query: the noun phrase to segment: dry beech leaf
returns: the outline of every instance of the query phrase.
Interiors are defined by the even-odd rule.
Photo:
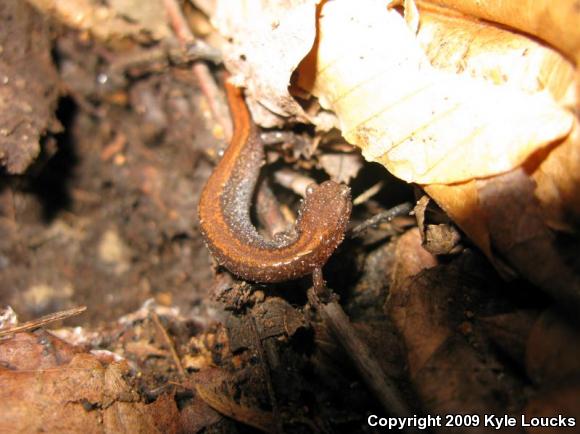
[[[329,10],[343,7],[354,7],[359,21],[368,16],[376,22],[387,16],[393,27],[384,26],[367,40],[362,39],[366,31],[347,31],[349,26],[339,26],[337,38],[322,37],[321,44],[334,51],[339,62],[321,74],[334,94],[340,92],[341,77],[336,79],[331,75],[336,71],[355,78],[357,70],[368,70],[373,80],[386,76],[386,89],[413,83],[411,76],[391,75],[398,65],[382,73],[368,61],[377,58],[373,53],[395,57],[403,63],[409,58],[423,69],[431,70],[429,62],[439,70],[447,72],[450,81],[460,73],[499,85],[490,88],[499,90],[510,89],[500,100],[510,99],[513,94],[535,101],[547,101],[546,113],[555,115],[554,131],[559,123],[564,131],[570,129],[571,115],[556,107],[556,102],[564,108],[576,104],[574,76],[574,67],[564,56],[537,40],[478,19],[505,16],[514,27],[542,37],[544,30],[568,36],[564,20],[550,20],[551,28],[532,32],[525,24],[541,22],[541,17],[574,17],[575,13],[563,13],[560,9],[537,13],[548,7],[545,1],[526,5],[529,19],[509,12],[508,2],[496,3],[480,8],[481,14],[469,17],[429,2],[419,2],[421,24],[416,42],[394,13],[388,13],[383,2],[335,2],[324,5],[321,24],[328,22]],[[287,94],[287,85],[293,72],[297,74],[299,86],[309,89],[321,68],[320,50],[313,50],[295,72],[293,66],[310,49],[313,14],[309,3],[286,1],[269,9],[281,8],[277,11],[263,12],[260,0],[235,3],[235,9],[227,2],[218,2],[217,8],[207,11],[225,35],[234,37],[235,49],[227,54],[230,66],[243,75],[251,93],[266,98],[265,106],[273,107],[277,113],[289,115],[301,111]],[[458,146],[443,130],[443,146],[432,151],[436,146],[409,145],[416,136],[410,135],[404,149],[411,153],[408,172],[418,171],[434,160],[440,167],[444,161],[453,166],[441,179],[418,177],[414,181],[428,183],[429,193],[491,258],[491,251],[488,231],[476,206],[478,199],[473,185],[452,186],[438,185],[468,175],[468,164],[481,165],[491,173],[514,167],[540,148],[550,140],[550,129],[545,123],[531,123],[533,113],[524,112],[517,121],[519,106],[504,119],[497,109],[497,105],[488,110],[501,125],[492,131],[491,148],[477,148],[477,141],[485,138],[483,130],[470,145],[468,139],[439,163],[436,154],[444,154],[447,147]],[[572,220],[577,220],[580,210],[575,195],[578,183],[574,173],[580,173],[580,153],[575,141],[569,138],[562,144],[555,147],[533,176],[538,183],[536,192],[549,224],[558,229],[571,229],[569,210],[573,211]],[[431,102],[423,105],[419,94],[428,92],[424,89],[413,99],[417,105],[403,104],[410,114],[400,113],[402,118],[416,119],[430,110]],[[459,119],[448,128],[452,136],[460,133],[459,128],[477,128],[469,113],[458,109]],[[439,1],[466,12],[477,13],[478,2]],[[327,129],[331,118],[319,115],[309,117],[321,129]],[[530,120],[520,125],[524,135],[512,142],[513,124]],[[365,108],[349,98],[351,111],[373,112],[373,107]],[[259,27],[268,37],[257,37],[259,32],[242,32],[250,25]],[[406,160],[397,160],[399,176],[408,170]],[[490,97],[479,99],[480,94],[467,104],[483,105]],[[493,137],[507,131],[502,141],[509,144],[504,148]],[[280,26],[273,27],[267,16],[278,17]],[[370,102],[377,101],[386,90],[371,95]],[[571,4],[567,1],[555,6],[566,10]],[[275,35],[281,25],[285,28],[284,35]],[[263,123],[263,110],[258,113],[258,122]],[[402,129],[395,121],[388,128]],[[363,135],[377,134],[377,131],[362,131]],[[394,148],[392,158],[403,152]],[[517,98],[504,107],[519,103]],[[395,104],[388,112],[398,111]],[[424,59],[422,49],[430,61]],[[270,119],[265,125],[276,123]],[[295,4],[302,5],[297,12]]]
[[[421,25],[417,35],[418,42],[435,68],[455,73],[464,73],[499,85],[510,84],[526,92],[533,93],[548,90],[559,104],[565,106],[575,106],[575,84],[574,80],[575,70],[573,63],[555,50],[524,34],[509,31],[500,27],[426,3],[421,2]]]
[[[418,38],[433,65],[438,68],[453,71],[464,70],[473,75],[498,83],[508,82],[530,92],[548,90],[562,106],[571,107],[576,105],[574,65],[560,54],[534,39],[519,33],[514,33],[435,6],[431,3],[419,2],[421,9],[421,26]],[[527,164],[529,173],[536,182],[535,194],[547,225],[558,230],[574,231],[580,220],[580,199],[578,195],[580,180],[580,152],[577,122],[564,141],[545,151],[535,154]],[[474,180],[465,183],[450,185],[430,185],[423,187],[484,252],[499,265],[491,253],[490,233],[485,214],[479,205],[478,189]],[[490,18],[503,14],[509,5],[503,2],[489,5],[476,18]],[[546,8],[543,1],[526,6],[526,12],[538,19],[538,9]],[[457,3],[457,8],[467,12],[477,13],[472,2]],[[566,27],[553,27],[551,31],[558,31],[568,36]],[[559,3],[553,7],[566,9],[568,2]],[[524,24],[519,30],[529,31]],[[439,4],[450,4],[455,2],[444,1]],[[516,14],[515,20],[521,19],[521,14]],[[553,10],[549,13],[562,14]]]
[[[497,83],[508,82],[530,92],[548,90],[563,107],[573,107],[577,104],[574,77],[577,73],[573,65],[560,54],[536,40],[520,33],[514,33],[435,6],[431,3],[419,2],[422,20],[418,38],[433,65],[439,68],[452,71],[465,70],[471,74]],[[578,127],[576,122],[565,140],[532,156],[526,164],[526,170],[536,183],[535,194],[543,213],[545,223],[552,228],[559,230],[574,231],[580,220],[580,199],[578,195],[580,180],[580,153]],[[566,1],[556,3],[536,2],[517,5],[518,10],[526,10],[526,17],[511,12],[517,3],[503,2],[490,4],[470,1],[455,2],[445,0],[437,3],[453,7],[481,18],[508,24],[540,37],[545,37],[546,31],[559,36],[545,39],[551,42],[565,38],[573,47],[577,25],[572,32],[565,23],[577,22],[576,13],[562,13],[569,8],[571,3]],[[478,190],[474,180],[465,183],[452,185],[427,185],[425,189],[482,250],[493,260],[488,223],[479,204]],[[549,29],[541,28],[543,24],[548,24]],[[565,53],[570,51],[560,46]],[[561,17],[554,21],[553,16]]]
[[[334,1],[323,4],[319,25],[319,38],[316,53],[316,70],[311,90],[325,108],[332,110],[337,114],[343,135],[350,142],[360,147],[367,160],[380,162],[393,174],[407,181],[423,184],[459,182],[489,176],[508,171],[520,165],[534,152],[569,133],[573,120],[572,114],[560,107],[548,92],[529,93],[509,84],[497,85],[462,74],[454,74],[434,69],[400,15],[395,11],[389,11],[381,0],[367,0],[363,2]]]
[[[505,25],[535,36],[548,42],[576,61],[580,60],[580,11],[576,0],[560,0],[556,2],[545,0],[504,1],[490,0],[437,0],[428,3],[434,3],[458,10],[469,15]],[[428,2],[419,1],[419,6]]]

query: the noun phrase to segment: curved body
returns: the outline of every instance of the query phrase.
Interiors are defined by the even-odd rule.
[[[234,125],[232,141],[208,181],[202,193],[199,205],[199,215],[202,234],[208,248],[219,263],[235,274],[247,280],[262,282],[277,282],[297,278],[310,273],[316,268],[323,265],[343,239],[351,210],[350,190],[347,186],[328,181],[311,189],[302,204],[296,224],[292,230],[272,240],[267,240],[259,234],[250,219],[250,209],[254,190],[264,158],[263,146],[242,95],[241,90],[226,82],[226,91]]]

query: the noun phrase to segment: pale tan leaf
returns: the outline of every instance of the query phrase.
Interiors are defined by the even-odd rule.
[[[580,11],[577,0],[560,0],[556,2],[547,0],[525,0],[521,1],[507,0],[437,0],[433,2],[426,2],[420,1],[419,6],[423,3],[434,3],[452,8],[475,17],[503,24],[535,36],[546,41],[577,61],[579,60],[580,52]]]
[[[506,172],[521,164],[534,152],[568,133],[572,124],[572,115],[557,104],[548,92],[527,93],[511,85],[495,85],[463,75],[446,73],[433,68],[398,12],[386,10],[382,1],[367,0],[362,2],[337,1],[324,4],[319,25],[319,41],[317,53],[317,69],[312,91],[320,99],[322,106],[337,113],[343,134],[348,141],[360,147],[366,159],[379,162],[395,175],[409,182],[425,184],[458,182]]]
[[[421,24],[417,37],[419,43],[424,50],[431,63],[435,68],[455,73],[463,73],[486,80],[495,84],[511,84],[527,92],[533,93],[548,90],[561,105],[573,106],[575,102],[575,84],[574,80],[575,70],[573,63],[561,54],[537,40],[526,35],[509,31],[500,27],[426,3],[421,3]]]

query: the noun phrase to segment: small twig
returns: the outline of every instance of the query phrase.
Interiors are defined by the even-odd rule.
[[[324,302],[325,303],[329,301],[329,290],[326,286],[326,282],[324,281],[322,272],[322,268],[315,268],[312,275],[313,283],[313,288],[316,298],[320,303]]]
[[[0,337],[15,333],[24,331],[31,330],[44,326],[50,323],[72,317],[81,314],[87,309],[86,305],[74,308],[53,313],[43,316],[37,319],[26,322],[18,326],[13,327],[4,330],[0,330]]]
[[[361,204],[365,202],[378,193],[382,188],[384,184],[384,182],[383,181],[379,181],[359,195],[355,198],[353,200],[353,206],[356,206]]]
[[[267,231],[269,236],[272,237],[276,234],[284,232],[288,229],[289,223],[285,218],[280,208],[280,205],[276,197],[272,191],[268,183],[268,180],[264,180],[259,186],[256,199],[256,212],[259,222]]]
[[[324,322],[330,329],[354,364],[366,385],[372,391],[383,407],[391,415],[397,417],[407,417],[412,414],[400,394],[397,388],[385,374],[381,366],[371,352],[367,345],[360,339],[346,314],[331,291],[327,288],[323,279],[321,270],[317,269],[313,274],[314,287],[308,291],[308,300],[320,313]],[[326,300],[320,300],[322,294]]]
[[[251,315],[252,333],[254,342],[253,343],[258,353],[260,360],[260,366],[262,370],[262,375],[266,383],[269,397],[272,407],[272,414],[273,414],[276,427],[276,432],[279,434],[283,434],[283,425],[275,393],[271,379],[270,365],[264,350],[257,326],[255,318]]]
[[[193,62],[192,71],[199,83],[202,92],[206,99],[209,108],[213,118],[222,128],[224,132],[224,136],[229,140],[232,136],[232,123],[224,104],[220,106],[218,103],[220,100],[218,88],[207,65],[201,61]]]
[[[159,317],[155,311],[150,311],[151,317],[158,328],[162,334],[163,338],[166,342],[170,350],[171,354],[180,376],[185,379],[186,374],[181,362],[173,341],[162,324]]]
[[[413,208],[412,204],[407,202],[396,206],[387,210],[381,212],[375,215],[369,219],[349,230],[347,236],[353,238],[361,235],[365,231],[369,228],[377,225],[382,222],[386,221],[390,221],[394,218],[399,216],[408,215]]]
[[[274,176],[274,180],[280,185],[292,191],[298,195],[302,197],[306,196],[307,187],[313,184],[317,184],[315,180],[307,176],[293,171],[289,169],[282,169],[275,172]]]
[[[164,0],[163,2],[164,6],[169,18],[171,25],[175,32],[179,40],[185,43],[191,43],[195,41],[195,37],[191,31],[183,14],[179,5],[176,0]]]
[[[192,66],[192,71],[194,75],[198,80],[200,88],[206,99],[209,108],[215,121],[222,127],[224,134],[227,138],[231,137],[232,131],[231,123],[225,112],[218,107],[218,89],[207,65],[201,61],[195,61]],[[195,42],[195,37],[191,31],[180,7],[176,0],[164,0],[164,5],[172,27],[178,39],[184,48]]]

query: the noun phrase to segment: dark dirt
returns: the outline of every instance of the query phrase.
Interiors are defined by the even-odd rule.
[[[24,178],[4,178],[1,197],[4,215],[1,220],[2,242],[0,261],[3,277],[0,284],[1,303],[11,304],[23,319],[85,303],[89,308],[79,323],[88,324],[105,323],[135,309],[145,300],[152,297],[162,304],[176,304],[186,311],[200,304],[213,280],[210,260],[196,229],[196,209],[199,192],[212,166],[203,156],[204,149],[219,144],[209,131],[198,108],[200,96],[192,82],[170,72],[161,75],[145,77],[124,89],[100,89],[96,83],[96,70],[86,71],[87,65],[96,64],[98,47],[78,41],[74,33],[64,37],[56,53],[59,69],[83,79],[68,80],[62,85],[69,90],[61,99],[57,113],[64,130],[62,134],[48,135],[57,143],[54,155],[45,152]],[[82,86],[93,82],[92,94]]]
[[[25,3],[9,1],[0,3],[0,21],[2,25],[0,32],[0,163],[9,174],[21,174],[32,162],[40,151],[39,141],[46,130],[57,131],[61,129],[54,114],[58,96],[58,74],[50,56],[51,40],[49,23]],[[46,143],[46,148],[52,148],[51,143]]]

